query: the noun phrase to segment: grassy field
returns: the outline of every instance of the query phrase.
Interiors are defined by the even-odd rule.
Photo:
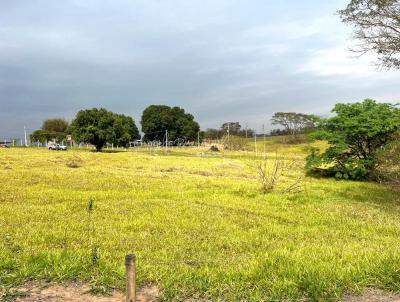
[[[266,151],[274,153],[277,148],[286,159],[295,158],[300,164],[283,177],[277,192],[265,195],[261,193],[256,171],[252,167],[255,161],[254,152],[231,152],[209,153],[204,149],[190,149],[149,152],[96,153],[76,150],[58,152],[41,149],[0,149],[0,286],[14,286],[29,280],[50,280],[59,282],[78,279],[89,282],[97,292],[111,288],[124,289],[124,255],[133,252],[138,256],[138,279],[140,284],[154,283],[161,289],[164,300],[182,300],[189,297],[196,297],[234,301],[245,299],[249,301],[265,301],[307,298],[311,300],[324,300],[341,296],[346,292],[358,292],[367,287],[375,287],[395,291],[400,291],[400,196],[383,185],[368,183],[308,178],[304,179],[304,193],[283,194],[278,191],[305,173],[302,168],[307,145],[299,145],[291,147],[268,142]],[[95,204],[91,215],[87,210],[90,199]]]

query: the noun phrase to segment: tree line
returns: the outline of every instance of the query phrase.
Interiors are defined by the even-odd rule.
[[[63,141],[70,135],[77,142],[89,143],[95,146],[98,152],[108,143],[126,147],[133,141],[141,138],[138,128],[133,118],[122,114],[117,114],[103,108],[94,108],[79,111],[70,125],[64,118],[51,118],[44,121],[42,127],[31,134],[31,140],[44,143],[52,140]],[[165,141],[167,135],[170,143],[182,138],[186,141],[192,141],[207,139],[221,139],[225,136],[254,137],[255,131],[251,129],[243,129],[239,122],[224,122],[219,130],[210,128],[205,131],[200,131],[199,123],[195,121],[194,116],[181,108],[162,105],[151,105],[144,110],[140,121],[144,135],[142,141]],[[274,129],[270,134],[275,135],[291,135],[294,141],[298,134],[312,130],[316,125],[318,118],[313,115],[289,112],[276,112],[271,120],[273,125],[278,125],[282,128]]]
[[[270,131],[268,135],[291,135],[291,142],[296,142],[299,134],[309,133],[314,130],[320,120],[318,116],[310,114],[291,112],[276,112],[271,119],[271,124],[279,127]],[[227,134],[247,138],[256,136],[256,131],[247,128],[243,129],[239,122],[227,122],[222,124],[222,125],[219,129],[209,128],[204,132],[203,137],[210,139],[221,139]]]
[[[292,137],[294,143],[297,136],[302,133],[307,133],[309,137],[315,140],[323,140],[328,142],[329,146],[325,150],[312,149],[307,159],[307,168],[310,173],[321,174],[347,179],[379,179],[377,172],[384,164],[390,168],[388,171],[394,171],[388,158],[397,159],[393,154],[400,150],[399,142],[400,132],[400,110],[397,105],[386,103],[380,103],[371,99],[367,99],[362,102],[344,104],[340,103],[335,105],[332,111],[334,116],[327,118],[323,118],[313,115],[289,112],[276,112],[271,119],[272,125],[279,125],[282,132]],[[111,143],[122,146],[128,146],[130,142],[140,139],[139,131],[132,117],[102,109],[94,109],[80,110],[70,124],[64,119],[49,119],[44,121],[41,129],[34,132],[31,136],[32,140],[44,142],[55,139],[64,139],[70,134],[76,142],[90,143],[95,146],[97,151],[101,151],[107,143]],[[180,138],[185,138],[190,141],[206,138],[222,138],[227,135],[236,136],[254,136],[252,130],[242,128],[238,122],[228,122],[223,124],[220,129],[208,129],[204,132],[200,132],[200,127],[192,115],[181,108],[162,105],[151,105],[144,110],[140,122],[144,133],[143,140],[148,141],[158,140],[162,142],[167,134],[171,141]],[[399,167],[397,162],[394,167]]]
[[[101,151],[107,143],[117,145],[124,147],[128,147],[130,143],[141,138],[137,125],[132,117],[122,114],[115,113],[103,108],[94,108],[79,111],[70,124],[63,118],[52,118],[44,121],[41,129],[34,131],[31,135],[31,140],[44,143],[53,140],[60,141],[65,140],[68,136],[72,137],[74,141],[81,143],[88,143],[94,145],[97,151]],[[174,141],[179,138],[183,138],[188,141],[195,141],[201,128],[192,115],[181,108],[162,105],[152,105],[144,109],[141,120],[142,130],[144,134],[143,141],[151,141],[158,140],[162,142],[167,134],[170,141]]]

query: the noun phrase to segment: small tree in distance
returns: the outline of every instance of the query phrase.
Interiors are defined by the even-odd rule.
[[[67,121],[65,119],[61,118],[52,118],[44,120],[44,121],[42,125],[41,130],[49,132],[66,133],[69,125]]]
[[[94,108],[93,109],[83,110],[79,111],[71,124],[71,129],[74,139],[80,142],[86,142],[92,144],[96,147],[96,151],[101,151],[105,144],[108,143],[121,144],[121,146],[127,146],[130,141],[140,138],[139,132],[132,118],[124,115],[114,113],[103,108],[100,109]]]
[[[229,130],[229,134],[236,135],[240,134],[241,126],[239,122],[225,122],[221,127],[221,129],[225,135],[226,134],[227,134]]]
[[[61,118],[51,118],[43,121],[41,129],[35,131],[30,135],[31,141],[35,141],[43,143],[54,140],[59,142],[66,139],[69,125],[65,119]]]
[[[291,135],[293,140],[296,140],[298,134],[303,132],[308,129],[313,129],[316,125],[319,120],[318,116],[292,112],[276,112],[271,119],[273,125],[279,125],[285,128],[286,131]]]

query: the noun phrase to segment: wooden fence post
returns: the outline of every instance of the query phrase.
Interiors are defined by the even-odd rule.
[[[134,254],[130,254],[125,257],[126,277],[126,292],[127,290],[126,301],[129,302],[136,302],[136,257]]]

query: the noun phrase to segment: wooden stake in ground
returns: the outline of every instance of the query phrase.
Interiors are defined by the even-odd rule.
[[[126,277],[126,289],[127,293],[126,300],[128,302],[136,302],[136,256],[133,254],[125,256]]]

